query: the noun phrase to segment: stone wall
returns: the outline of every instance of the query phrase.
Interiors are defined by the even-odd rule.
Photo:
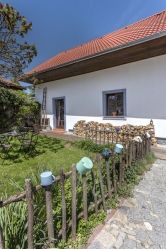
[[[91,122],[87,122],[84,120],[79,120],[74,126],[74,134],[80,137],[81,137],[98,141],[103,139],[108,141],[112,140],[112,142],[119,141],[124,142],[124,141],[132,139],[137,136],[142,136],[148,133],[150,134],[151,138],[152,144],[156,144],[157,142],[155,136],[155,132],[154,125],[152,120],[149,122],[151,123],[146,126],[134,126],[129,124],[121,126],[114,126],[110,123],[100,123],[92,121]]]

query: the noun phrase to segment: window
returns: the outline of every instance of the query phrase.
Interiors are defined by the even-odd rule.
[[[126,114],[126,90],[124,89],[122,90],[118,90],[105,92],[103,93],[104,107],[104,116],[107,117],[124,117]]]

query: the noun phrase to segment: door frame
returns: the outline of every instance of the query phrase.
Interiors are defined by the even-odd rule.
[[[59,100],[60,99],[64,101],[64,130],[66,130],[66,97],[64,96],[60,97],[56,97],[52,98],[52,103],[53,117],[53,121],[54,129],[56,129],[56,100]]]

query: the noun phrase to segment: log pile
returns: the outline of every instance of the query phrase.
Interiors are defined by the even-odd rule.
[[[74,126],[74,134],[80,137],[93,140],[96,141],[103,140],[111,142],[126,142],[132,139],[136,136],[143,136],[147,134],[145,133],[149,133],[151,137],[152,144],[156,144],[155,132],[154,127],[153,121],[151,121],[149,125],[143,126],[136,126],[128,124],[126,125],[118,126],[114,126],[110,123],[100,123],[92,121],[88,122],[84,120],[79,120]]]

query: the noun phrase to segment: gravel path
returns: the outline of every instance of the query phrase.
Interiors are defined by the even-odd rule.
[[[113,217],[113,218],[106,223],[103,228],[94,239],[88,247],[88,249],[141,249],[145,248],[154,249],[166,249],[166,160],[157,160],[150,171],[146,173],[143,179],[139,184],[134,190],[134,197],[126,200]]]

